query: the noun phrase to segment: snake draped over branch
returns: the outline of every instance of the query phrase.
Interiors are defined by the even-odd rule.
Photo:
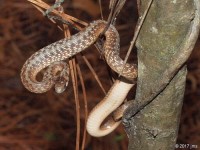
[[[74,35],[69,38],[64,38],[41,49],[32,55],[25,63],[22,68],[21,73],[21,78],[22,82],[26,89],[32,92],[37,93],[42,93],[46,92],[51,89],[51,87],[55,85],[55,89],[58,94],[64,91],[68,83],[69,77],[69,69],[67,64],[62,61],[65,60],[81,52],[96,42],[101,33],[103,32],[107,24],[107,22],[101,20],[97,20],[89,24],[85,29]],[[124,66],[124,61],[120,58],[119,53],[120,49],[119,42],[119,35],[117,31],[113,25],[110,25],[104,34],[105,36],[105,41],[103,46],[105,59],[110,68],[116,72],[121,73],[123,68],[123,73],[120,75],[128,80],[121,80],[121,78],[115,81],[115,82],[104,98],[90,113],[87,122],[87,130],[90,135],[97,137],[104,136],[108,134],[114,130],[120,123],[120,121],[115,121],[111,118],[103,125],[101,125],[104,120],[108,116],[123,103],[129,91],[133,87],[134,83],[133,81],[137,76],[137,66],[134,64],[130,64],[126,63]],[[38,81],[36,77],[39,72],[45,68],[47,68],[44,73],[42,80]]]

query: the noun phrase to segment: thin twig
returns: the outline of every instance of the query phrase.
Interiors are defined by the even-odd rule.
[[[87,135],[86,130],[86,126],[88,115],[88,111],[87,98],[85,86],[83,78],[79,64],[77,62],[76,66],[79,77],[80,80],[83,93],[84,106],[85,118],[85,125],[83,133],[83,136],[81,148],[83,150],[85,149],[86,135]]]
[[[99,4],[101,16],[101,19],[104,20],[104,18],[102,10],[102,4],[101,0],[99,0]]]
[[[116,18],[120,11],[124,5],[126,0],[110,0],[109,9],[110,7],[110,12],[107,20],[107,24],[102,33],[101,34],[101,35],[105,35],[104,34],[107,30],[109,28],[110,24],[113,24],[114,26],[116,19]]]
[[[123,75],[123,72],[125,65],[127,62],[129,56],[131,52],[136,41],[142,26],[149,10],[151,5],[153,1],[154,0],[150,0],[148,4],[146,9],[145,10],[144,14],[142,15],[140,20],[138,22],[138,26],[137,24],[136,29],[132,40],[130,46],[126,55],[122,69],[120,74],[119,75],[120,77],[122,73]]]
[[[127,0],[111,0],[110,3],[109,7],[110,9],[114,9],[112,16],[113,19],[116,18],[119,13],[124,5],[126,1]]]
[[[74,92],[75,103],[76,107],[76,125],[77,129],[76,136],[76,150],[79,150],[79,145],[80,137],[79,133],[80,131],[79,132],[80,128],[80,123],[78,123],[79,121],[80,116],[78,112],[79,109],[77,105],[78,105],[78,100],[79,102],[78,98],[77,85],[76,81],[75,72],[73,65],[73,60],[70,60],[69,62],[71,74],[72,79],[72,83]]]
[[[74,92],[75,103],[76,109],[76,125],[77,129],[76,136],[76,150],[79,150],[80,140],[80,109],[79,109],[80,107],[78,95],[78,85],[77,80],[76,65],[75,58],[71,58],[73,59],[69,60],[70,70],[72,79],[72,83]],[[64,25],[65,32],[63,33],[65,33],[65,37],[69,37],[70,35],[69,29],[67,25]]]
[[[106,95],[106,92],[101,83],[98,77],[98,76],[89,62],[85,56],[81,53],[83,59],[92,73],[98,84],[105,95]]]
[[[77,28],[81,30],[81,27],[76,24],[77,23],[81,24],[85,26],[87,26],[87,23],[81,20],[71,16],[64,13],[61,14],[60,12],[54,9],[52,12],[54,13],[58,16],[65,20],[66,20],[71,23],[71,24],[76,26]],[[38,0],[26,0],[40,7],[45,9],[49,9],[50,7],[50,6],[42,1]]]
[[[77,125],[76,140],[76,150],[79,150],[80,148],[79,149],[80,145],[80,105],[78,95],[78,87],[77,74],[76,65],[76,61],[74,57],[72,60],[73,69],[74,73],[75,85],[76,96],[75,100],[76,108],[76,119]]]
[[[38,8],[38,12],[39,10],[41,13],[45,13],[44,12],[41,8],[34,4],[32,4],[37,10]],[[55,24],[57,23],[55,22],[54,19],[49,18],[49,20]],[[59,29],[62,31],[64,30],[58,25],[56,25],[58,28]]]

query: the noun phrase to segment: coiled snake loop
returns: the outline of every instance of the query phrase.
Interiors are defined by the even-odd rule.
[[[95,42],[96,42],[99,36],[103,31],[106,26],[106,22],[101,20],[93,22],[87,27],[82,31],[72,36],[68,39],[62,39],[43,48],[38,51],[34,54],[27,60],[23,66],[21,73],[21,79],[24,86],[30,91],[36,93],[43,93],[47,91],[54,85],[55,85],[56,92],[60,93],[64,91],[65,87],[67,86],[69,73],[68,66],[62,61],[71,57],[84,50]],[[130,82],[120,80],[116,80],[104,99],[92,110],[88,118],[87,125],[87,131],[93,136],[103,136],[111,132],[118,126],[120,122],[109,121],[108,125],[100,126],[105,118],[123,103],[124,99],[125,99],[128,92],[134,84]],[[116,72],[120,74],[123,66],[123,60],[119,56],[119,35],[115,27],[111,25],[105,33],[104,54],[106,61],[111,68]],[[126,63],[123,70],[122,76],[130,80],[134,80],[137,76],[136,65],[133,65]],[[48,67],[46,71],[43,76],[43,78],[40,82],[36,78],[37,74],[42,71],[45,67]]]

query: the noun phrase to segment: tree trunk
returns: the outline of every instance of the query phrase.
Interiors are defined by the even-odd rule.
[[[184,64],[188,58],[193,48],[198,36],[199,26],[199,10],[200,4],[199,0],[154,0],[143,25],[137,41],[138,55],[138,76],[136,98],[133,105],[129,107],[124,115],[123,120],[127,134],[129,138],[129,150],[168,150],[175,149],[175,146],[178,132],[181,110],[183,101],[186,77],[186,67]],[[140,0],[139,13],[142,15],[146,7],[149,0]]]

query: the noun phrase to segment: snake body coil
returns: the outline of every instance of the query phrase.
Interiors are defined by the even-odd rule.
[[[71,57],[84,50],[97,41],[98,37],[103,31],[106,26],[106,22],[101,20],[93,22],[87,27],[82,31],[72,36],[68,40],[67,38],[60,40],[41,49],[30,57],[25,63],[22,69],[21,74],[21,78],[22,82],[27,89],[32,92],[37,93],[43,93],[47,91],[55,84],[55,88],[58,93],[62,92],[66,85],[66,82],[68,82],[68,74],[69,76],[68,66],[61,61]],[[90,134],[94,136],[103,136],[109,133],[104,131],[107,129],[101,129],[101,124],[105,118],[123,102],[128,92],[133,85],[122,81],[116,81],[116,82],[108,93],[104,100],[95,107],[92,112],[89,116],[88,120],[87,129]],[[119,56],[119,35],[115,27],[111,25],[105,33],[104,53],[106,61],[111,68],[118,73],[121,73],[123,66],[123,60]],[[137,75],[136,66],[127,63],[124,67],[122,75],[123,77],[133,80]],[[49,67],[44,74],[42,80],[38,81],[36,78],[37,74],[47,67]],[[99,121],[98,125],[95,121],[95,116]],[[117,105],[113,106],[113,105],[117,100]],[[116,128],[117,125],[113,125],[112,128]],[[116,91],[119,96],[115,97]],[[96,113],[95,109],[96,110],[102,110]],[[110,109],[108,111],[104,109],[107,105],[106,109]],[[98,114],[99,113],[104,113],[104,115]],[[123,89],[119,88],[123,86]],[[109,107],[107,104],[109,101]],[[113,129],[108,132],[110,132],[115,129]],[[99,131],[93,131],[97,129]]]

